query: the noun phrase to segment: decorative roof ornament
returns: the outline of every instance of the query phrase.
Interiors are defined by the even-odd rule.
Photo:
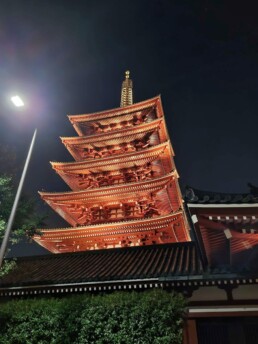
[[[123,107],[134,104],[133,103],[133,83],[131,79],[130,78],[130,71],[127,70],[125,73],[125,79],[122,84],[121,93],[121,98],[120,107]]]

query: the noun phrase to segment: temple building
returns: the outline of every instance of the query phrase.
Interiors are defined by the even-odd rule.
[[[139,291],[156,288],[183,293],[188,300],[184,331],[184,344],[258,344],[258,188],[249,183],[250,191],[245,194],[231,194],[203,191],[188,186],[182,196],[178,181],[179,176],[174,163],[174,153],[167,129],[160,96],[133,104],[133,83],[127,71],[121,89],[120,108],[90,114],[70,115],[68,117],[78,136],[60,138],[75,161],[70,162],[51,162],[52,167],[70,188],[68,192],[40,192],[41,198],[69,224],[67,228],[40,229],[41,234],[34,235],[33,239],[52,253],[44,256],[17,258],[17,269],[0,279],[0,300],[23,297],[66,296],[70,294],[108,292],[120,290]]]
[[[121,107],[115,109],[97,113],[67,116],[79,136],[72,137],[61,137],[62,142],[75,160],[71,162],[52,162],[52,167],[73,191],[57,193],[47,192],[40,192],[42,199],[73,227],[68,228],[40,229],[41,235],[35,235],[33,239],[38,243],[53,253],[70,252],[120,247],[126,247],[170,243],[190,241],[189,227],[178,182],[178,175],[173,158],[174,154],[167,130],[160,96],[138,103],[133,104],[132,85],[128,70],[122,85],[121,96]]]

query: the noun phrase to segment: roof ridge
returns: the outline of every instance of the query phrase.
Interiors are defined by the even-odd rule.
[[[164,117],[160,117],[150,122],[144,123],[139,124],[136,128],[136,126],[128,128],[124,128],[105,133],[97,134],[99,135],[83,136],[76,136],[66,137],[60,136],[60,138],[63,142],[71,140],[72,141],[76,141],[77,140],[82,141],[86,140],[87,142],[91,142],[95,143],[103,141],[106,137],[110,136],[112,140],[113,138],[114,140],[114,136],[119,135],[119,138],[123,132],[128,133],[124,136],[128,136],[133,134],[127,132],[136,132],[136,135],[139,131],[141,133],[145,131],[144,129],[150,127],[149,131],[150,130],[155,127],[155,124],[159,124],[158,123],[163,121],[164,123]],[[96,139],[101,138],[98,140]]]
[[[196,246],[196,242],[192,241],[187,241],[189,242],[183,242],[165,243],[149,245],[137,246],[124,247],[104,249],[93,250],[89,250],[74,252],[53,253],[33,256],[26,256],[16,257],[16,260],[21,261],[26,261],[40,259],[44,260],[51,259],[61,259],[65,257],[66,256],[70,257],[71,256],[98,255],[99,255],[103,253],[107,254],[111,254],[115,252],[125,252],[130,250],[131,251],[146,250],[150,250],[154,248],[159,249],[165,249],[172,246],[176,247],[185,246]],[[7,258],[5,260],[11,260],[14,258]]]
[[[144,181],[140,181],[128,183],[126,183],[114,185],[105,186],[97,188],[82,190],[74,191],[54,192],[46,192],[38,191],[39,194],[44,196],[45,195],[55,196],[62,195],[72,195],[88,193],[93,195],[98,192],[102,192],[105,191],[107,192],[112,190],[113,189],[119,191],[119,190],[123,190],[125,188],[131,188],[136,187],[142,185],[153,184],[169,177],[172,177],[176,170],[175,169],[170,172],[162,176],[157,177],[149,180]]]
[[[161,99],[160,94],[158,94],[158,95],[148,99],[123,107],[118,107],[107,110],[100,111],[84,114],[69,114],[67,115],[69,119],[69,120],[74,119],[77,117],[79,117],[83,116],[88,117],[105,114],[112,112],[121,112],[121,114],[126,113],[126,111],[127,111],[132,108],[132,109],[138,106],[147,104],[152,102],[157,101]]]
[[[116,156],[116,157],[112,155],[113,156],[104,157],[100,159],[93,159],[95,158],[85,160],[66,162],[62,162],[50,161],[51,165],[57,165],[62,164],[67,165],[71,164],[72,165],[84,165],[95,162],[97,164],[104,161],[108,161],[117,159],[121,160],[121,158],[126,157],[150,153],[153,149],[154,152],[155,150],[167,145],[170,143],[170,140],[166,140],[166,141],[156,145],[151,146],[143,150],[136,151],[123,153]]]

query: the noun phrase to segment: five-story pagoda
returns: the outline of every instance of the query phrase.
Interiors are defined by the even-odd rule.
[[[77,137],[62,137],[61,140],[76,161],[68,163],[51,162],[52,166],[73,191],[58,193],[40,192],[42,199],[47,203],[73,227],[66,228],[40,229],[42,235],[35,235],[33,239],[48,250],[54,253],[83,251],[87,250],[146,245],[190,241],[187,221],[184,211],[182,198],[178,182],[178,176],[173,159],[174,155],[166,127],[160,96],[148,100],[133,104],[133,84],[127,71],[122,86],[120,108],[91,114],[73,115],[68,116],[78,135]]]

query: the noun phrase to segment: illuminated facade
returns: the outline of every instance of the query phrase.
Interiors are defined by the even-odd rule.
[[[34,240],[53,253],[82,251],[96,249],[136,246],[189,241],[188,224],[184,211],[182,198],[178,183],[178,177],[173,158],[174,154],[166,127],[160,96],[138,103],[133,104],[132,82],[127,71],[122,86],[120,108],[91,114],[73,115],[68,116],[78,135],[74,137],[61,137],[62,142],[76,161],[65,163],[52,162],[52,167],[73,191],[58,193],[40,192],[41,198],[72,226],[68,228],[40,230],[43,236],[35,235]]]

